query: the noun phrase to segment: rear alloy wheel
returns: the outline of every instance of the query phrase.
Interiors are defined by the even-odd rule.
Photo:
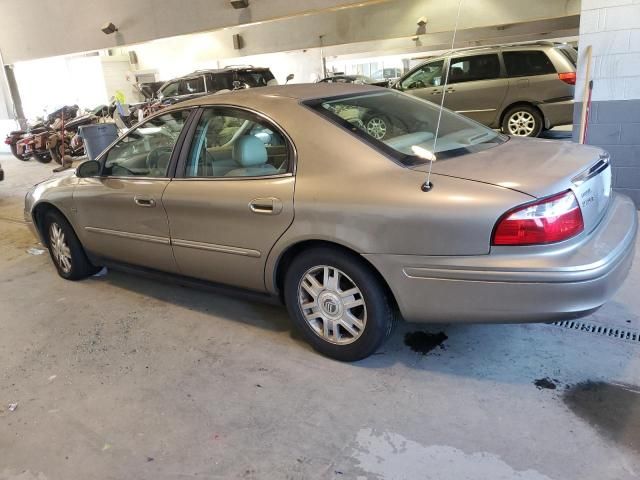
[[[319,352],[329,357],[343,361],[355,361],[365,358],[375,352],[389,335],[393,325],[394,315],[388,293],[369,266],[355,256],[339,250],[330,248],[317,248],[301,254],[293,260],[286,274],[284,289],[285,300],[290,316],[307,341]]]
[[[43,225],[47,246],[54,264],[58,272],[61,277],[70,280],[79,280],[95,274],[99,269],[90,263],[82,246],[73,229],[64,216],[55,211],[49,211],[45,216]]]
[[[530,106],[524,105],[512,108],[505,114],[502,125],[503,132],[509,135],[516,136],[520,136],[535,137],[539,136],[543,128],[543,120],[542,116],[538,110]]]
[[[365,120],[365,126],[367,133],[373,137],[378,140],[382,140],[386,137],[388,133],[390,128],[389,123],[385,117],[379,116],[373,116]]]

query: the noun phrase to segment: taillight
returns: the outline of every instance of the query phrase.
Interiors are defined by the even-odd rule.
[[[516,208],[503,215],[496,225],[492,240],[492,245],[530,245],[554,243],[568,239],[583,231],[584,225],[582,214],[576,198],[573,192],[569,191],[543,199],[539,201]]]
[[[559,73],[558,75],[559,79],[566,83],[571,85],[575,85],[576,83],[576,72],[569,72],[567,73]]]
[[[13,141],[12,137],[6,137],[4,143],[8,145],[10,145],[14,142]]]

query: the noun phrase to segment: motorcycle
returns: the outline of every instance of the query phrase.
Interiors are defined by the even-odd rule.
[[[33,158],[42,163],[47,163],[52,160],[48,152],[44,147],[44,143],[48,134],[49,128],[43,120],[31,125],[25,130],[19,130],[10,132],[5,139],[5,144],[9,145],[11,151],[15,158],[22,161],[27,161]]]

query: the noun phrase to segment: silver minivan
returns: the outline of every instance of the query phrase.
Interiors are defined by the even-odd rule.
[[[501,128],[505,134],[537,137],[543,130],[572,123],[577,56],[577,51],[569,45],[540,42],[538,43],[458,50],[436,58],[431,59],[408,72],[392,86],[397,89],[436,103],[441,103],[447,73],[446,89],[444,106],[469,117],[492,128]]]

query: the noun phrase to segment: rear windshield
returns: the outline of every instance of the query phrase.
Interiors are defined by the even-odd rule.
[[[565,47],[558,47],[557,50],[559,50],[571,63],[575,68],[577,65],[578,54],[576,50],[573,48],[569,46]]]
[[[435,154],[438,161],[487,149],[506,141],[506,137],[474,121],[446,109],[442,109],[440,125],[436,135],[440,106],[407,94],[390,90],[379,92],[367,92],[362,94],[316,99],[304,103],[333,122],[350,131],[405,166],[414,166],[428,163],[431,154]]]

